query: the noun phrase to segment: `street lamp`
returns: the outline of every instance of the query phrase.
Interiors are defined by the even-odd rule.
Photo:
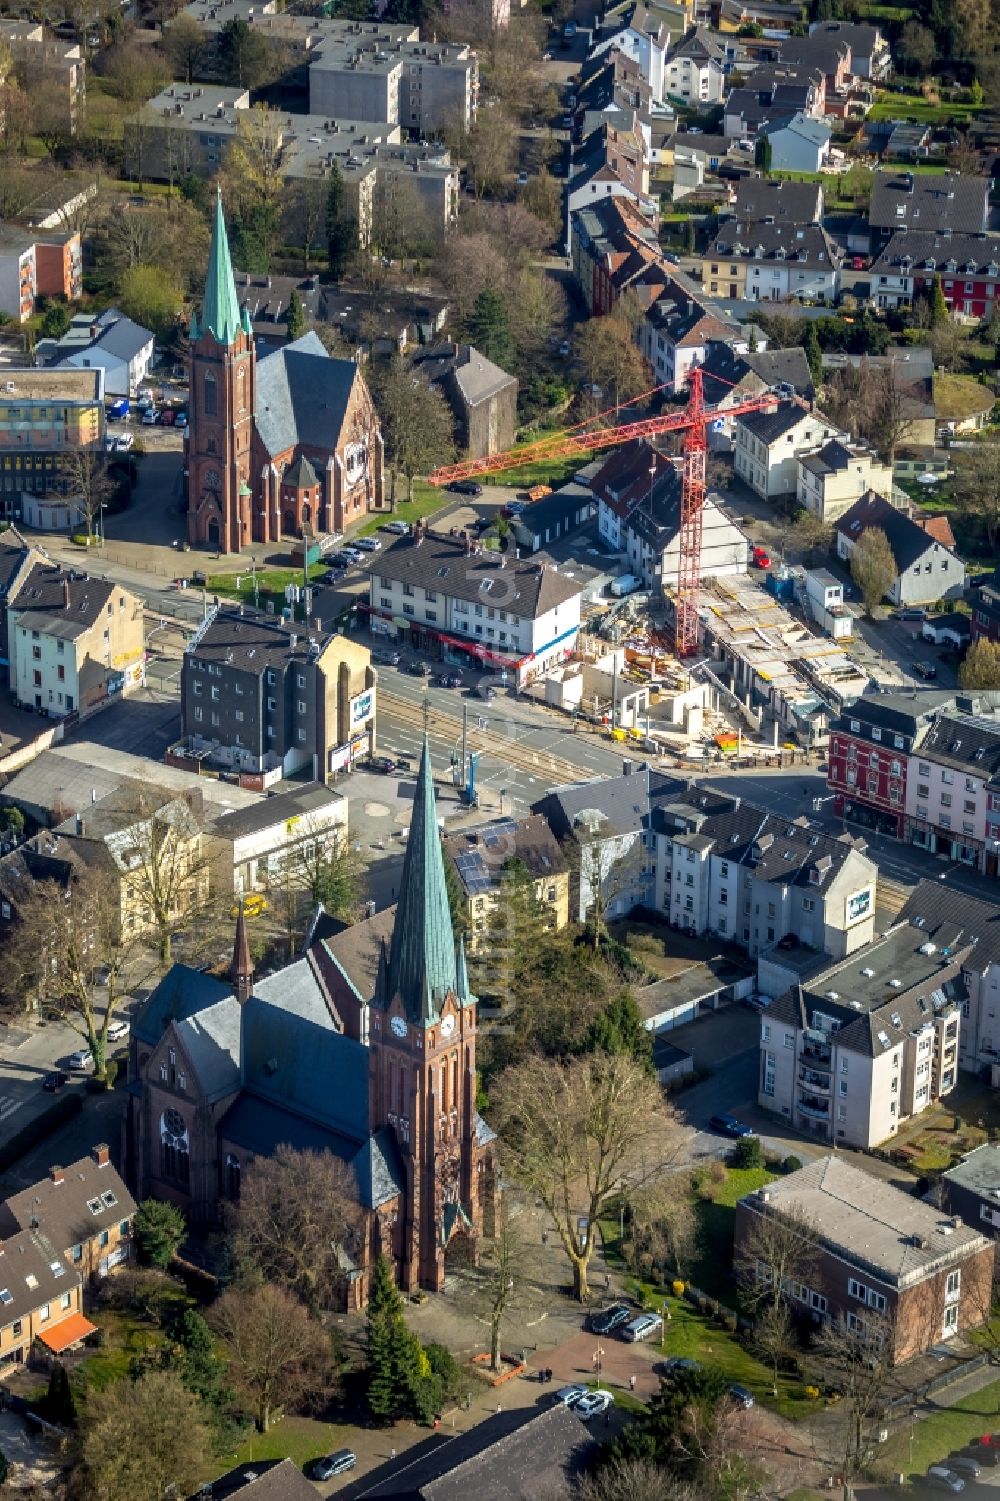
[[[597,1389],[601,1390],[601,1382],[602,1360],[604,1352],[603,1347],[598,1345],[595,1350],[592,1362],[597,1374]]]

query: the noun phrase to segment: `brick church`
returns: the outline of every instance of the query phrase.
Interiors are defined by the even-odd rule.
[[[229,553],[255,543],[267,544],[312,533],[338,532],[382,502],[383,456],[378,420],[368,388],[355,361],[330,357],[314,331],[259,359],[248,311],[239,305],[220,196],[217,201],[203,305],[190,327],[190,391],[187,451],[189,540]]]
[[[365,1214],[357,1244],[340,1248],[348,1277],[348,1306],[364,1306],[370,1266],[382,1250],[393,1260],[402,1289],[440,1289],[449,1259],[474,1258],[478,1236],[493,1234],[497,1185],[494,1135],[475,1110],[477,1001],[470,991],[463,944],[455,942],[447,894],[428,747],[425,739],[397,908],[347,927],[318,914],[302,957],[263,979],[253,976],[245,919],[239,916],[231,976],[224,980],[175,963],[133,1020],[129,1062],[129,1109],[124,1129],[126,1174],[137,1196],[175,1201],[195,1227],[217,1223],[223,1200],[239,1198],[241,1174],[254,1156],[271,1154],[281,1145],[332,1152],[351,1167]]]

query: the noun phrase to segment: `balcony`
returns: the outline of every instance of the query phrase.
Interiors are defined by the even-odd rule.
[[[800,1057],[801,1061],[817,1066],[829,1071],[832,1058],[832,1049],[828,1046],[821,1045],[814,1042],[806,1042],[801,1051]]]
[[[799,1083],[826,1095],[830,1093],[832,1086],[829,1072],[823,1073],[804,1067],[800,1067],[798,1077]]]
[[[814,1095],[804,1095],[797,1101],[797,1109],[806,1117],[826,1123],[830,1118],[830,1101]]]

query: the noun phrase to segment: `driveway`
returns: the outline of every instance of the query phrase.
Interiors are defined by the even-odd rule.
[[[9,1411],[0,1411],[0,1449],[11,1466],[5,1490],[17,1491],[51,1486],[63,1468],[56,1446],[52,1441],[29,1431],[21,1417]]]

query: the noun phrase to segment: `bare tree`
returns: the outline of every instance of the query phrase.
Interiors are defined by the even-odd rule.
[[[344,1281],[345,1256],[357,1255],[361,1220],[355,1178],[343,1161],[327,1151],[298,1151],[283,1143],[271,1157],[256,1157],[241,1175],[238,1201],[230,1211],[235,1259],[245,1271],[290,1290],[312,1310],[330,1309]]]
[[[654,1181],[630,1201],[630,1229],[623,1253],[631,1266],[642,1275],[655,1275],[669,1269],[677,1276],[684,1275],[696,1252],[699,1232],[698,1219],[691,1196],[689,1174],[679,1173]]]
[[[836,370],[824,386],[823,406],[832,421],[873,444],[890,465],[894,462],[897,449],[911,439],[915,431],[922,402],[922,394],[917,383],[907,377],[900,361],[887,357],[877,363],[864,359],[856,366],[848,365]]]
[[[490,1330],[490,1369],[498,1373],[501,1368],[501,1344],[504,1325],[514,1311],[523,1310],[541,1298],[541,1289],[532,1281],[530,1255],[523,1234],[519,1207],[511,1203],[509,1192],[500,1198],[495,1237],[482,1244],[479,1262],[464,1273],[459,1286],[458,1301],[469,1308],[471,1315]]]
[[[205,32],[192,15],[184,14],[176,18],[164,37],[164,49],[178,77],[190,85],[194,76],[194,71],[206,43]]]
[[[754,1325],[753,1334],[753,1343],[758,1352],[771,1368],[772,1376],[772,1391],[775,1398],[778,1393],[778,1378],[781,1365],[793,1346],[793,1332],[792,1319],[788,1307],[783,1300],[766,1304],[761,1310]]]
[[[954,489],[960,511],[981,523],[991,548],[995,550],[1000,533],[1000,444],[992,441],[975,443],[970,449],[956,452]]]
[[[876,1450],[879,1430],[883,1427],[895,1346],[895,1323],[891,1318],[865,1310],[863,1316],[853,1317],[850,1325],[844,1315],[826,1324],[816,1336],[813,1347],[816,1353],[833,1367],[843,1394],[842,1400],[833,1410],[831,1424],[823,1430],[830,1445],[829,1458],[842,1480],[845,1501],[852,1495],[854,1482],[871,1461]]]
[[[275,1406],[294,1407],[305,1399],[314,1401],[329,1393],[333,1384],[331,1338],[311,1316],[305,1306],[284,1288],[265,1283],[252,1288],[234,1288],[224,1293],[210,1311],[210,1321],[222,1340],[234,1384],[252,1406],[258,1431],[267,1433]]]
[[[86,530],[88,543],[92,541],[104,508],[115,491],[115,483],[111,477],[108,455],[100,449],[76,448],[65,455],[61,461],[60,477],[65,490]]]
[[[606,933],[606,914],[620,901],[627,901],[639,886],[648,867],[648,860],[641,837],[616,836],[602,814],[589,818],[584,813],[579,816],[573,838],[566,846],[566,854],[571,866],[571,878],[577,889],[581,917],[590,925],[592,945],[596,951]]]
[[[893,552],[885,532],[878,528],[866,528],[861,534],[853,550],[850,561],[851,576],[860,589],[866,614],[871,617],[875,609],[892,586],[898,571]]]
[[[314,819],[306,818],[297,827],[298,842],[281,861],[277,871],[269,878],[267,889],[269,903],[287,941],[290,956],[295,953],[318,906],[322,905],[331,916],[351,921],[357,914],[364,878],[364,865],[344,829],[322,826]]]
[[[616,1457],[581,1480],[574,1493],[577,1501],[702,1501],[702,1493],[698,1487],[685,1480],[680,1479],[652,1461],[643,1459],[624,1459]]]
[[[759,1313],[768,1308],[776,1308],[787,1294],[789,1282],[793,1279],[805,1285],[809,1284],[817,1269],[819,1258],[819,1242],[815,1228],[805,1216],[787,1211],[777,1214],[763,1205],[744,1221],[747,1227],[739,1242],[735,1258],[735,1269],[742,1296],[747,1306]]]
[[[552,1217],[573,1272],[574,1295],[582,1302],[589,1296],[587,1278],[599,1217],[611,1201],[634,1192],[665,1172],[680,1148],[681,1132],[674,1109],[664,1101],[657,1081],[632,1056],[595,1053],[565,1063],[535,1055],[503,1071],[490,1094],[496,1103],[497,1123],[512,1175],[525,1189],[537,1194]]]
[[[108,808],[119,824],[117,832],[106,837],[106,845],[124,886],[122,907],[125,926],[155,934],[161,969],[167,969],[171,962],[174,936],[187,929],[208,898],[208,860],[202,846],[199,795],[179,795],[166,799],[154,789],[132,784],[121,787]]]

